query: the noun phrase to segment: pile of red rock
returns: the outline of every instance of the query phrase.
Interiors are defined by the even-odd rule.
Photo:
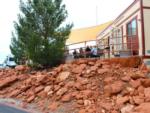
[[[114,64],[108,61],[104,61],[95,59],[81,59],[69,63],[61,65],[53,69],[38,71],[30,71],[30,69],[24,66],[18,66],[14,69],[10,69],[0,70],[0,98],[14,98],[23,100],[25,102],[32,103],[36,103],[44,112],[49,111],[53,111],[53,113],[62,106],[67,103],[71,104],[71,108],[65,108],[68,109],[67,113],[128,113],[150,113],[150,80],[147,76],[149,72],[148,70],[142,70],[139,68],[123,67],[119,64]]]

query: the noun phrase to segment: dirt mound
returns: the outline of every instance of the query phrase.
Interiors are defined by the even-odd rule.
[[[14,69],[0,70],[0,98],[13,98],[20,99],[28,103],[36,103],[44,112],[48,112],[52,111],[53,113],[57,113],[58,110],[62,110],[58,113],[149,113],[150,109],[148,106],[150,105],[150,79],[146,75],[150,72],[147,70],[141,70],[141,68],[137,68],[125,67],[121,66],[121,64],[113,63],[109,61],[105,60],[89,59],[81,59],[65,64],[59,66],[53,69],[49,69],[41,71],[31,71],[26,67],[21,66]]]

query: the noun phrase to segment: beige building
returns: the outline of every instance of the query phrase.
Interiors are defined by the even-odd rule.
[[[110,25],[102,31],[101,31],[97,37],[97,42],[98,46],[104,50],[104,53],[105,57],[113,57],[118,56],[122,57],[129,56],[135,56],[137,55],[142,57],[143,58],[144,58],[145,63],[150,65],[150,0],[135,0],[132,4],[113,21],[111,25]]]

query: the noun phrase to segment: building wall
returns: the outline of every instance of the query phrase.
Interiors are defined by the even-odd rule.
[[[137,21],[138,33],[139,47],[139,55],[142,55],[142,32],[141,27],[141,23],[140,19],[141,21],[141,17],[140,13],[141,15],[140,10],[140,0],[136,0],[138,1],[128,10],[120,17],[122,19],[119,19],[114,22],[114,26],[118,26],[116,27],[121,28],[123,25],[123,37],[124,43],[128,43],[126,42],[127,38],[127,27],[126,29],[128,22],[130,22],[133,18],[137,17]]]
[[[100,33],[99,37],[98,35],[98,39],[104,38],[103,37],[107,34],[109,33],[107,32],[111,32],[112,27],[113,28],[121,28],[119,29],[123,28],[123,40],[125,44],[127,41],[126,42],[127,38],[127,27],[126,29],[128,22],[129,22],[134,18],[136,17],[137,19],[138,35],[139,45],[139,55],[142,55],[142,33],[141,24],[141,20],[140,5],[140,0],[138,0],[136,1],[123,12],[113,23],[109,28]],[[147,0],[149,1],[150,1],[150,0]]]
[[[123,21],[128,18],[132,15],[133,15],[133,13],[140,9],[140,2],[141,1],[137,0],[132,7],[129,7],[129,9],[117,19],[114,21],[115,26],[117,26]]]
[[[150,9],[144,9],[144,22],[145,36],[145,47],[146,55],[150,55]]]
[[[143,6],[148,6],[149,8],[150,4],[150,0],[143,0]]]
[[[150,55],[150,8],[148,9],[143,9],[143,14],[144,12],[143,16],[144,14],[144,23],[145,37],[145,55]],[[150,7],[150,0],[143,0],[143,6],[146,7]]]

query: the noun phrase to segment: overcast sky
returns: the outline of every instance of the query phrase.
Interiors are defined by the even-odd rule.
[[[68,11],[68,17],[67,21],[69,22],[73,22],[74,24],[74,29],[79,28],[85,27],[94,26],[97,24],[101,24],[108,21],[115,19],[126,7],[134,1],[135,0],[64,0],[64,2]],[[8,54],[10,53],[9,47],[11,40],[11,33],[13,29],[13,21],[16,21],[17,19],[17,15],[19,12],[19,0],[0,0],[0,61],[4,59],[1,58],[4,57]]]

